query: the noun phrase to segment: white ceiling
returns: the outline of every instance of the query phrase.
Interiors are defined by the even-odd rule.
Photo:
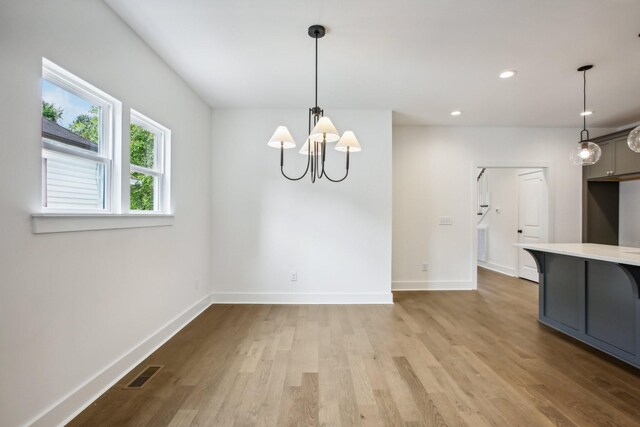
[[[329,31],[320,41],[319,102],[329,116],[332,108],[392,109],[396,124],[506,126],[559,126],[576,127],[581,126],[582,78],[575,68],[588,62],[596,65],[588,74],[588,108],[595,111],[588,126],[617,127],[640,120],[640,0],[219,0],[104,0],[214,108],[305,108],[313,106],[313,76],[314,42],[307,34],[308,25],[323,24]],[[517,69],[517,77],[503,81],[496,76],[505,69]],[[464,114],[455,118],[448,114],[457,108]]]

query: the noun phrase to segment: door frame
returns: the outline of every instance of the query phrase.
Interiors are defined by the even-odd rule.
[[[502,168],[517,169],[540,168],[546,170],[546,174],[548,189],[548,241],[553,243],[555,235],[555,195],[553,189],[555,189],[555,162],[541,161],[505,161],[486,160],[482,161],[473,161],[471,167],[472,172],[471,187],[471,198],[470,213],[474,219],[477,213],[477,193],[476,189],[477,181],[477,168]],[[477,289],[477,221],[471,220],[471,259],[469,260],[471,273],[472,289]]]

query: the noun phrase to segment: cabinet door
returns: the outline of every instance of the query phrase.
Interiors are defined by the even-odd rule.
[[[612,142],[615,144],[615,166],[614,171],[615,175],[621,175],[635,173],[640,173],[640,154],[633,151],[627,146],[627,137],[618,138]]]
[[[599,143],[602,151],[602,155],[600,160],[594,165],[588,166],[586,167],[587,179],[590,179],[606,177],[612,175],[614,168],[614,145],[610,141]]]

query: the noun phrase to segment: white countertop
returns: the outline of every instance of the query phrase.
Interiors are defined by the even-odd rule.
[[[636,248],[606,245],[585,243],[549,243],[529,244],[515,244],[515,246],[526,249],[529,249],[584,258],[624,264],[640,266],[640,248]]]

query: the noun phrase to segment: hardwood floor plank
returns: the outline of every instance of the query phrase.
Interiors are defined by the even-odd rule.
[[[71,422],[70,426],[282,426],[287,425],[360,426],[463,426],[640,426],[640,371],[543,326],[537,320],[537,285],[480,269],[477,292],[399,292],[394,295],[395,305],[213,305],[123,378]],[[164,365],[163,369],[139,391],[121,389],[148,364]]]

